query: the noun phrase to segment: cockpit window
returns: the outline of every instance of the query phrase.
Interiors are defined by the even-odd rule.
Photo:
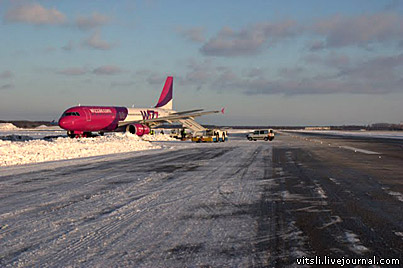
[[[79,116],[81,115],[77,112],[67,112],[63,114],[63,117],[68,116]]]

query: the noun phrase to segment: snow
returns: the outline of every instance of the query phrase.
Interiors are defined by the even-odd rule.
[[[158,134],[154,135],[146,135],[141,138],[146,141],[178,141],[177,139],[173,138],[166,134]]]
[[[0,123],[0,131],[3,130],[14,130],[19,129],[16,126],[11,123]]]
[[[345,148],[343,149],[351,150],[355,152],[358,152],[366,154],[377,154],[377,155],[381,154],[381,153],[368,150],[360,149],[355,147],[347,146],[340,146],[340,148]]]
[[[399,139],[403,139],[403,131],[338,131],[316,130],[294,130],[290,131],[286,130],[283,130],[283,132],[307,133],[317,134],[328,135],[334,135],[356,137],[377,138]]]
[[[40,126],[36,128],[27,128],[29,129],[18,128],[11,124],[7,123],[8,124],[0,124],[0,139],[4,140],[4,136],[15,136],[14,140],[25,140],[22,138],[17,137],[20,136],[28,136],[34,139],[38,139],[43,138],[50,136],[54,136],[58,135],[59,136],[63,135],[64,136],[66,135],[66,131],[62,129],[58,126]]]
[[[228,133],[231,134],[237,134],[242,133],[240,134],[245,134],[253,132],[253,129],[228,129]]]
[[[369,251],[369,249],[363,245],[358,237],[359,236],[354,233],[349,231],[346,231],[345,234],[345,239],[346,241],[349,245],[350,250],[351,250],[355,253],[361,255],[368,251]]]
[[[162,147],[159,145],[154,145],[150,142],[144,140],[136,135],[128,134],[116,133],[102,137],[77,139],[62,137],[50,140],[36,139],[19,142],[7,140],[0,140],[0,166],[18,165],[41,162],[85,157],[136,151],[144,150],[157,149]],[[158,137],[157,140],[163,140],[165,137]]]
[[[0,166],[11,166],[52,161],[83,158],[88,157],[99,156],[157,149],[169,149],[182,148],[193,145],[197,146],[190,142],[183,142],[176,139],[172,138],[167,134],[145,135],[141,138],[136,135],[117,133],[109,133],[102,137],[74,139],[66,137],[65,131],[56,126],[41,126],[31,129],[20,129],[11,124],[0,124]],[[242,133],[249,130],[235,130],[234,133]],[[205,143],[204,146],[209,146]]]
[[[389,191],[388,194],[394,197],[400,201],[403,202],[403,194],[402,194],[399,192]]]

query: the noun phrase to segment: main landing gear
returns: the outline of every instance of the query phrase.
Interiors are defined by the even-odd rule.
[[[67,134],[68,137],[72,138],[93,137],[92,133],[90,132],[78,132],[68,131]]]

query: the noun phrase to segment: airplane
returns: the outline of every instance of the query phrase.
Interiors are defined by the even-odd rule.
[[[92,132],[98,132],[101,136],[106,132],[129,132],[141,136],[145,135],[150,133],[151,128],[164,123],[170,123],[179,122],[184,126],[196,131],[204,130],[205,129],[194,120],[195,117],[215,113],[219,113],[220,111],[203,111],[203,109],[198,109],[178,112],[173,109],[173,77],[168,75],[159,99],[155,107],[151,108],[133,108],[110,106],[77,106],[69,108],[64,112],[58,122],[58,125],[63,129],[67,130],[67,135],[72,138],[77,137],[87,137],[92,136]],[[220,110],[224,114],[224,109]]]

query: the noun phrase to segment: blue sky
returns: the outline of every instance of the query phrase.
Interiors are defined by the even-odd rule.
[[[156,103],[167,75],[174,75],[174,109],[179,110],[198,108],[213,109],[226,108],[226,115],[203,117],[201,122],[228,125],[318,125],[367,124],[378,122],[399,123],[403,118],[403,2],[394,0],[336,1],[73,1],[38,1],[0,0],[0,119],[15,120],[56,120],[66,108],[76,105],[112,105],[148,107]]]

